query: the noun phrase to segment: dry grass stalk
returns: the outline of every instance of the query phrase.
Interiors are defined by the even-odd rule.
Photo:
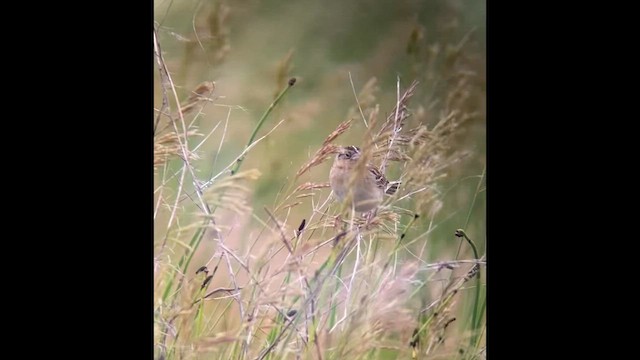
[[[408,88],[404,92],[397,101],[396,105],[389,114],[386,121],[382,126],[378,133],[378,137],[388,131],[396,132],[404,126],[404,121],[408,118],[410,114],[407,108],[408,101],[414,95],[418,82],[414,80]]]
[[[351,83],[352,89],[357,102],[357,106],[351,107],[348,112],[347,118],[357,118],[362,117],[365,121],[365,125],[369,128],[369,123],[367,123],[365,113],[369,108],[377,108],[376,101],[376,93],[378,93],[380,89],[377,85],[377,81],[376,77],[371,77],[365,84],[356,96],[354,85],[352,80]],[[369,114],[369,122],[370,122],[372,117],[378,114],[373,112]],[[351,81],[351,73],[350,76]]]
[[[315,154],[312,159],[300,168],[296,174],[296,177],[298,177],[307,171],[311,168],[318,165],[323,162],[332,154],[336,153],[338,147],[330,143],[350,128],[351,124],[351,120],[347,120],[339,125],[323,142],[322,146]]]
[[[256,169],[243,171],[233,175],[219,179],[213,183],[210,187],[206,189],[203,195],[204,200],[210,205],[230,210],[239,214],[250,212],[251,208],[248,204],[247,199],[251,191],[250,188],[242,184],[242,181],[249,180],[255,180],[260,177],[261,173]]]
[[[185,115],[193,110],[200,102],[205,101],[209,101],[211,96],[215,89],[215,83],[210,81],[204,81],[197,86],[191,93],[187,100],[181,105],[181,110],[184,116]]]
[[[170,132],[159,136],[154,139],[154,169],[161,165],[163,165],[173,158],[182,156],[183,152],[178,137],[179,135],[174,132]],[[195,128],[187,132],[187,137],[198,136],[202,136]],[[188,152],[190,160],[195,160],[200,159],[196,152]]]
[[[197,352],[205,352],[218,350],[222,344],[235,342],[240,340],[236,334],[232,333],[221,333],[213,336],[208,336],[201,339],[197,341],[194,345]]]
[[[298,186],[294,191],[294,193],[297,192],[301,191],[317,189],[327,188],[331,187],[329,182],[319,183],[310,182],[306,182]]]
[[[377,277],[382,278],[381,283],[371,290],[366,286],[362,288],[360,292],[351,295],[352,300],[350,316],[343,333],[347,333],[351,341],[342,341],[336,351],[336,358],[355,358],[363,356],[372,350],[383,346],[384,340],[397,334],[403,341],[410,338],[412,329],[416,327],[416,320],[412,310],[408,308],[408,296],[412,289],[412,283],[418,272],[418,263],[410,262],[403,265],[398,273],[394,274],[392,270],[383,271],[379,268],[373,270]]]

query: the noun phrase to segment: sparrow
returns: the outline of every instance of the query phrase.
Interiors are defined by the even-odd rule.
[[[333,164],[330,171],[330,182],[333,192],[340,201],[347,199],[351,200],[351,205],[355,211],[365,213],[374,209],[383,201],[383,197],[385,193],[391,195],[395,193],[399,185],[399,181],[389,182],[379,169],[375,166],[367,163],[365,171],[361,174],[356,171],[357,167],[356,165],[361,154],[360,148],[353,146],[344,146],[339,148]]]

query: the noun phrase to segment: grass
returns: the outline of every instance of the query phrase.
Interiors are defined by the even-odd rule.
[[[180,2],[157,7],[154,42],[157,77],[156,116],[154,120],[155,213],[154,274],[154,352],[157,359],[400,359],[485,358],[486,304],[484,238],[484,89],[482,52],[473,46],[474,30],[467,27],[436,41],[425,38],[431,23],[402,24],[402,19],[388,19],[386,29],[404,29],[406,49],[378,56],[369,48],[366,54],[381,59],[345,74],[336,82],[326,77],[295,76],[296,68],[318,61],[288,49],[283,55],[260,54],[274,65],[258,67],[272,74],[272,81],[256,77],[242,97],[237,90],[245,81],[224,75],[243,68],[235,53],[255,43],[250,35],[236,36],[233,16],[250,16],[252,8],[233,7],[224,2],[199,3],[191,10],[190,27],[169,26],[176,16],[186,13]],[[389,179],[403,181],[395,195],[387,197],[376,213],[367,218],[332,198],[327,173],[338,145],[359,145],[365,158],[384,169]],[[413,81],[390,77],[389,65],[400,62]],[[213,66],[225,81],[212,81],[208,76],[192,78],[194,73],[207,74]],[[390,44],[389,40],[372,37],[363,44]],[[293,18],[288,25],[305,29],[304,19]],[[441,17],[462,16],[460,12],[449,14],[443,1]],[[378,74],[363,81],[364,68]],[[247,67],[255,70],[255,59],[246,59]],[[257,22],[269,23],[269,18],[252,17]],[[279,33],[285,43],[289,34]]]

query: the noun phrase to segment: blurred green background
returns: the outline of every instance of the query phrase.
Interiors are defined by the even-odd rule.
[[[451,81],[447,76],[454,71],[447,66],[447,47],[460,46],[466,58],[465,66],[473,71],[472,98],[466,106],[479,114],[461,128],[457,146],[471,151],[471,155],[459,166],[452,168],[450,175],[442,185],[444,208],[439,214],[444,235],[464,225],[485,161],[485,1],[426,1],[365,0],[351,1],[219,1],[155,0],[155,19],[164,56],[181,99],[185,99],[193,88],[203,81],[215,81],[217,104],[205,106],[198,118],[199,133],[206,134],[220,121],[219,127],[199,149],[201,160],[195,164],[204,180],[214,171],[218,172],[239,154],[258,120],[289,77],[294,76],[299,80],[258,135],[263,135],[282,119],[286,122],[247,156],[243,169],[256,168],[263,173],[253,195],[253,206],[257,209],[273,204],[277,192],[321,145],[323,139],[342,121],[347,119],[356,102],[349,78],[350,73],[356,92],[372,77],[377,78],[377,101],[380,105],[382,119],[393,108],[396,98],[396,81],[399,76],[404,88],[414,79],[421,81],[417,93],[409,104],[412,110],[424,109],[427,122],[437,122],[439,107]],[[484,197],[482,193],[475,203],[468,230],[481,244],[484,236]],[[361,144],[364,127],[360,118],[354,117],[354,127],[337,142]],[[313,169],[303,180],[327,181],[329,162]],[[229,121],[225,142],[214,163],[226,117]],[[160,108],[161,94],[156,71],[155,107]]]

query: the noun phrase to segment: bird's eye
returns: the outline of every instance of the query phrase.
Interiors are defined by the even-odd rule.
[[[351,154],[347,153],[346,154],[345,152],[344,157],[348,159],[351,158]]]

